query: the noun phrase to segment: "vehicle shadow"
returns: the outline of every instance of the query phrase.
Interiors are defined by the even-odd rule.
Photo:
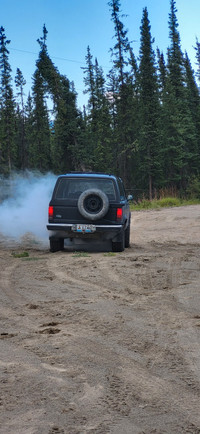
[[[65,239],[64,244],[64,251],[69,252],[77,251],[94,252],[111,252],[112,250],[112,244],[110,240],[104,241],[100,241],[89,239],[85,240],[76,238],[71,240],[69,239]]]

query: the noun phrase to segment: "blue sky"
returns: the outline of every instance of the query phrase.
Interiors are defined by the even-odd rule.
[[[14,76],[19,66],[27,83],[25,90],[27,95],[32,85],[32,79],[39,50],[37,40],[42,34],[43,24],[45,23],[48,33],[47,43],[49,55],[62,74],[66,75],[69,79],[74,81],[75,87],[78,94],[78,105],[80,109],[87,100],[87,96],[83,95],[84,88],[82,67],[84,66],[87,47],[89,45],[93,56],[98,58],[99,65],[103,67],[104,73],[107,74],[111,66],[111,62],[109,50],[114,44],[115,40],[113,39],[114,31],[108,4],[108,0],[20,0],[0,0],[0,26],[4,26],[7,39],[11,40],[9,47],[9,60]],[[126,15],[123,19],[124,26],[129,30],[128,35],[130,40],[134,41],[132,46],[137,57],[140,44],[140,28],[143,8],[147,6],[151,27],[151,33],[155,40],[154,48],[159,47],[166,55],[166,50],[169,45],[169,35],[168,22],[170,7],[170,0],[121,0],[122,13]],[[200,12],[200,0],[177,0],[176,4],[182,50],[187,52],[195,70],[195,48],[196,36],[200,42],[200,28],[199,24]]]

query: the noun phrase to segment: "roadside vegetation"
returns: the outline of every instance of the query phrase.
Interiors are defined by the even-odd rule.
[[[176,207],[193,205],[200,204],[200,199],[185,199],[170,197],[165,197],[167,198],[159,199],[155,199],[151,201],[146,199],[139,200],[137,203],[131,203],[130,205],[131,211],[136,210],[153,209],[171,207]]]
[[[167,188],[159,190],[154,192],[154,197],[151,201],[145,197],[141,198],[136,201],[133,200],[130,204],[131,210],[137,210],[152,209],[170,207],[176,207],[193,205],[200,204],[200,181],[197,177],[193,177],[185,193],[183,190],[181,196],[181,192],[176,189],[172,188]]]

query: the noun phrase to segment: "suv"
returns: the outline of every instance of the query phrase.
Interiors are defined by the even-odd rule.
[[[49,204],[49,222],[46,227],[51,232],[49,237],[50,243],[50,251],[55,252],[64,248],[64,239],[68,238],[70,239],[79,238],[86,239],[91,238],[95,240],[111,240],[112,244],[112,250],[116,252],[121,252],[130,245],[130,226],[131,216],[129,202],[133,196],[126,197],[122,179],[113,175],[98,173],[85,173],[75,172],[59,176],[56,182],[51,200]]]

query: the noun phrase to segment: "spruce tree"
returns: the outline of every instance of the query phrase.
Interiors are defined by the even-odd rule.
[[[86,129],[85,131],[87,136],[86,155],[86,160],[85,162],[89,169],[93,169],[95,147],[96,145],[96,129],[97,107],[96,89],[95,78],[95,67],[93,63],[93,57],[90,50],[89,45],[87,48],[87,53],[85,58],[86,62],[86,67],[82,68],[84,73],[84,79],[85,89],[84,93],[88,95],[88,102],[85,113],[85,121]]]
[[[91,117],[95,117],[96,100],[95,99],[95,79],[94,75],[95,73],[94,69],[95,69],[93,62],[93,57],[90,50],[90,48],[88,45],[87,50],[87,54],[85,58],[87,67],[82,68],[84,72],[84,83],[86,88],[85,89],[84,94],[88,93],[89,94],[88,101],[88,109],[91,113]]]
[[[196,170],[196,128],[193,120],[188,97],[188,89],[186,85],[185,63],[183,54],[181,50],[180,37],[178,30],[178,23],[176,15],[177,10],[175,0],[170,0],[169,28],[169,34],[171,42],[168,52],[168,62],[167,67],[168,71],[165,89],[165,94],[163,102],[164,117],[165,159],[165,177],[169,185],[174,185],[179,189],[185,190],[192,170]]]
[[[59,97],[58,101],[56,105],[56,110],[54,124],[54,138],[52,154],[53,156],[53,167],[56,172],[64,172],[74,170],[79,163],[79,155],[77,151],[78,145],[78,112],[76,108],[76,95],[71,84],[68,79],[64,76],[60,76],[59,88]]]
[[[0,27],[0,95],[1,99],[0,114],[0,168],[1,172],[6,173],[10,173],[17,165],[17,149],[15,141],[15,105],[11,83],[11,68],[9,62],[9,52],[7,46],[9,45],[10,41],[6,39],[5,31],[3,27]]]
[[[139,93],[140,97],[139,106],[140,128],[139,141],[140,167],[140,181],[145,189],[148,185],[149,197],[152,200],[153,190],[154,188],[159,186],[161,179],[160,179],[162,168],[162,155],[160,147],[160,113],[158,87],[156,66],[155,65],[155,54],[152,47],[153,41],[151,34],[147,8],[144,8],[140,30],[141,30],[140,60],[139,69]]]
[[[191,63],[186,52],[185,57],[185,72],[186,94],[187,102],[190,115],[193,125],[193,136],[191,141],[191,145],[189,149],[191,156],[191,162],[192,163],[188,162],[189,168],[189,177],[197,175],[200,173],[200,99],[199,90],[195,80],[195,76],[194,71],[192,68]]]
[[[97,59],[95,61],[95,78],[96,100],[96,136],[94,158],[94,170],[105,171],[110,172],[113,164],[112,153],[112,142],[111,121],[111,117],[109,111],[109,103],[106,95],[105,82],[102,69],[103,68],[99,67]]]
[[[165,90],[167,73],[167,69],[163,53],[160,52],[159,48],[157,48],[158,66],[158,77],[159,93],[160,101],[163,102],[163,97]]]
[[[26,142],[25,140],[26,145],[25,162],[25,167],[28,168],[34,168],[33,159],[34,150],[35,130],[35,116],[33,104],[33,99],[29,92],[29,94],[25,106],[25,134]]]
[[[120,0],[111,0],[107,3],[110,7],[112,20],[114,24],[115,35],[116,43],[111,51],[113,59],[114,68],[118,71],[119,81],[121,85],[124,83],[125,74],[124,71],[125,67],[128,63],[126,56],[129,52],[130,48],[130,44],[127,35],[128,31],[124,29],[124,25],[120,18],[120,9],[121,5]]]
[[[196,44],[195,49],[196,53],[197,67],[198,67],[197,74],[198,81],[200,82],[200,44],[197,38],[196,39]]]
[[[88,141],[87,148],[87,161],[90,168],[99,171],[110,171],[112,166],[111,137],[111,117],[109,111],[109,104],[107,96],[106,98],[105,81],[102,69],[99,65],[97,59],[95,59],[95,64],[93,64],[90,49],[88,46],[87,51],[86,62],[87,66],[83,69],[85,75],[84,80],[86,87],[85,93],[87,92],[89,95],[86,120]]]
[[[81,117],[76,107],[76,93],[74,89],[74,85],[65,76],[60,74],[50,58],[48,53],[46,40],[48,32],[44,24],[43,31],[43,36],[38,41],[40,46],[40,50],[37,62],[37,67],[43,80],[44,88],[53,101],[54,107],[54,115],[51,142],[52,165],[55,172],[64,172],[72,170],[79,164],[79,160],[81,157],[81,152],[78,152],[79,144],[79,126],[81,122]]]
[[[26,82],[20,69],[18,67],[17,69],[15,79],[15,83],[17,90],[17,96],[19,101],[17,107],[17,136],[16,140],[18,140],[18,144],[19,166],[20,169],[25,170],[27,163],[27,154],[25,140],[25,115],[24,94],[24,87],[26,84]]]
[[[115,88],[113,88],[113,93],[112,112],[114,115],[113,123],[114,127],[113,136],[113,143],[116,155],[116,171],[123,179],[126,187],[130,184],[131,178],[131,166],[132,156],[135,151],[136,131],[136,122],[137,116],[135,100],[135,91],[132,79],[131,60],[133,61],[133,57],[130,56],[130,45],[127,34],[128,32],[124,27],[120,14],[121,14],[120,9],[121,5],[119,0],[112,0],[107,3],[110,7],[112,20],[114,25],[116,43],[111,51],[113,62],[113,67],[108,77],[110,82],[114,83],[113,78],[114,76],[115,84]]]
[[[195,80],[195,74],[193,69],[189,58],[187,53],[185,53],[184,66],[185,64],[185,83],[187,96],[188,106],[190,110],[194,123],[195,124],[198,129],[199,127],[199,117],[200,99],[199,90]]]
[[[173,90],[176,98],[182,97],[182,91],[184,82],[183,75],[183,54],[181,50],[181,46],[180,35],[178,29],[178,22],[176,14],[177,13],[176,4],[176,0],[170,0],[169,26],[169,36],[171,44],[168,50],[168,61],[169,79],[173,87]]]
[[[40,170],[42,172],[49,170],[51,167],[50,140],[49,118],[48,114],[48,110],[45,95],[46,97],[46,91],[44,81],[38,68],[37,68],[33,76],[33,87],[32,89],[33,93],[34,109],[34,139],[32,144],[29,150],[29,163],[32,168]]]

